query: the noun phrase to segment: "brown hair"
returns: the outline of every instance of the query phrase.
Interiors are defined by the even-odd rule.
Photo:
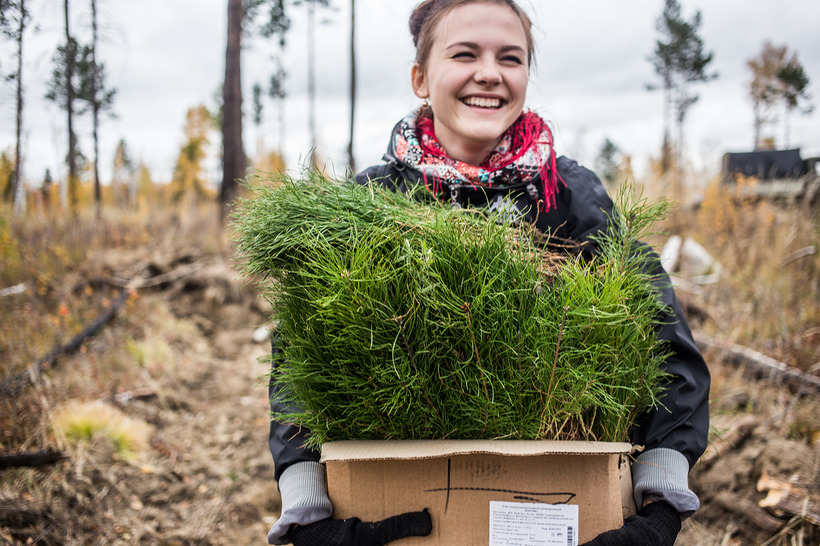
[[[409,21],[410,30],[416,50],[416,62],[423,68],[429,56],[434,40],[434,32],[441,20],[454,8],[466,4],[482,2],[506,5],[512,9],[521,21],[527,42],[528,66],[532,65],[534,53],[534,42],[532,32],[532,24],[531,20],[524,10],[513,0],[424,0],[414,9]]]

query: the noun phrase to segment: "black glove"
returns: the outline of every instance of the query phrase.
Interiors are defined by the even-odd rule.
[[[663,502],[652,502],[644,507],[634,516],[627,518],[623,527],[603,533],[583,546],[673,546],[681,527],[681,521],[679,513],[670,504]]]
[[[410,512],[392,517],[376,522],[363,522],[358,518],[351,518],[342,520],[334,519],[321,520],[305,526],[298,526],[289,532],[287,537],[294,546],[382,546],[392,541],[411,536],[428,536],[433,528],[429,512],[426,508],[423,512]]]

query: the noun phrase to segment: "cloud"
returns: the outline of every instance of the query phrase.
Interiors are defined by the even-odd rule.
[[[658,152],[662,135],[662,94],[645,92],[644,85],[655,78],[648,59],[657,37],[654,23],[663,6],[659,0],[542,2],[523,0],[535,21],[538,58],[528,95],[528,105],[552,121],[560,149],[590,165],[605,137],[635,157],[636,166]],[[224,73],[226,0],[142,0],[138,2],[103,2],[107,37],[103,58],[112,84],[119,90],[114,107],[120,117],[102,122],[101,175],[107,179],[117,140],[124,137],[133,155],[146,161],[159,180],[169,177],[180,146],[186,109],[201,103],[213,108]],[[717,170],[721,151],[748,148],[751,138],[751,106],[746,97],[749,76],[745,62],[757,54],[766,38],[797,52],[811,80],[811,94],[820,97],[820,36],[815,25],[820,18],[820,3],[793,0],[746,2],[741,9],[731,0],[692,0],[683,7],[686,17],[701,9],[705,47],[715,53],[713,67],[721,74],[718,80],[692,88],[702,96],[688,115],[686,144],[695,162]],[[416,0],[358,0],[357,5],[358,87],[357,91],[356,154],[360,167],[380,160],[394,123],[419,102],[410,91],[409,75],[414,53],[406,22]],[[48,166],[55,173],[63,172],[65,114],[42,99],[54,49],[62,37],[62,10],[49,3],[32,5],[42,32],[29,35],[24,79],[26,90],[24,174],[37,181]],[[317,124],[321,151],[339,166],[346,160],[349,105],[349,2],[338,0],[336,11],[321,10],[317,20],[332,20],[316,27]],[[288,72],[285,130],[287,159],[292,166],[308,155],[307,50],[304,10],[294,8],[290,13],[293,23],[283,61]],[[242,54],[246,114],[251,110],[251,88],[254,82],[267,83],[276,63],[270,57],[278,51],[275,42],[255,37]],[[791,144],[802,147],[806,155],[820,155],[820,126],[813,117],[791,116]],[[12,149],[14,140],[13,103],[4,87],[0,101],[0,150]],[[262,138],[271,146],[280,139],[275,107],[268,101]],[[248,118],[245,128],[245,147],[252,153],[260,136]],[[77,122],[83,133],[83,149],[90,150],[86,119]],[[87,32],[87,16],[80,14],[73,26],[79,32]],[[784,140],[782,127],[776,127],[778,139]]]

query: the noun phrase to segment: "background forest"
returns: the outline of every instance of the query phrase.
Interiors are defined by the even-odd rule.
[[[280,508],[267,444],[267,394],[258,357],[265,355],[268,308],[253,282],[242,282],[235,268],[233,235],[225,219],[246,175],[263,184],[268,172],[317,168],[335,176],[378,160],[393,122],[415,105],[404,80],[387,78],[408,76],[411,56],[404,26],[413,2],[379,3],[362,0],[222,0],[217,53],[206,62],[219,76],[169,113],[156,101],[135,112],[126,108],[146,87],[126,88],[122,68],[110,62],[118,37],[131,33],[124,6],[112,0],[0,0],[1,51],[0,224],[0,544],[259,544]],[[733,66],[724,64],[710,16],[725,11],[720,1],[702,8],[672,0],[641,1],[643,27],[608,33],[632,92],[621,104],[622,80],[606,88],[588,77],[608,74],[598,60],[557,53],[560,48],[581,50],[585,36],[543,22],[543,34],[560,42],[544,42],[529,101],[555,119],[560,153],[577,156],[614,190],[625,181],[652,197],[666,196],[676,204],[652,243],[659,251],[680,240],[670,272],[713,374],[711,439],[706,455],[692,471],[692,484],[704,505],[686,524],[678,544],[816,544],[820,537],[820,227],[816,194],[805,190],[777,200],[753,197],[766,182],[747,177],[728,183],[719,167],[723,152],[801,147],[804,159],[820,152],[812,89],[819,76],[816,42],[786,43],[764,25]],[[169,68],[155,60],[154,70],[165,75],[162,95],[171,95],[194,61],[174,58],[168,45]],[[163,115],[146,133],[160,148],[148,147],[125,123],[155,110]],[[201,21],[197,3],[169,43],[187,41]],[[605,120],[611,109],[648,122],[642,125],[590,122],[583,116]],[[744,121],[729,140],[715,138],[733,118],[727,105]],[[163,8],[151,3],[153,24],[167,33]],[[816,170],[796,181],[804,188],[817,187]],[[533,3],[536,22],[548,21],[543,4]],[[552,78],[558,71],[578,80],[576,87]],[[383,89],[398,101],[390,104],[375,94]],[[782,11],[791,18],[800,10],[785,2]],[[373,26],[382,17],[388,37]],[[550,17],[572,16],[559,6]]]

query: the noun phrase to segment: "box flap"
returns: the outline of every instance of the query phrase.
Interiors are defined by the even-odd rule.
[[[549,440],[389,440],[377,441],[336,441],[323,444],[321,454],[321,462],[348,460],[401,460],[424,459],[460,454],[474,454],[481,453],[514,456],[524,456],[548,454],[597,455],[626,454],[632,450],[632,444],[621,442],[551,441]]]

